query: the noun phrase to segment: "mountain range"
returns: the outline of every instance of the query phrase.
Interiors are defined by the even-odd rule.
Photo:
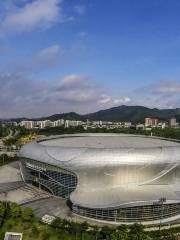
[[[177,121],[179,121],[180,123],[180,108],[172,109],[161,109],[153,108],[153,109],[141,106],[127,106],[123,105],[121,106],[115,107],[103,110],[98,111],[93,113],[85,114],[78,114],[74,112],[65,113],[52,115],[48,117],[42,118],[39,120],[48,119],[54,121],[59,119],[78,120],[82,120],[86,121],[87,119],[92,120],[113,121],[130,121],[134,123],[143,123],[145,118],[147,117],[158,118],[158,119],[163,121],[167,121],[172,117],[176,117]]]
[[[171,117],[175,117],[179,123],[180,121],[180,108],[170,109],[165,109],[149,108],[142,106],[127,106],[123,105],[121,106],[115,107],[87,114],[79,114],[75,112],[62,113],[56,114],[50,116],[39,118],[35,118],[31,119],[27,118],[20,118],[6,119],[6,121],[15,121],[19,122],[23,120],[43,120],[47,119],[53,121],[60,119],[71,120],[79,120],[86,121],[87,119],[96,121],[100,120],[105,121],[130,121],[133,123],[143,123],[146,117],[157,118],[160,120],[164,121],[168,121]],[[0,120],[1,121],[3,121],[3,119]]]

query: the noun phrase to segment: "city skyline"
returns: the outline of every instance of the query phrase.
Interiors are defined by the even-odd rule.
[[[179,17],[180,2],[176,0],[163,2],[162,0],[147,2],[141,0],[134,2],[130,1],[107,1],[55,0],[8,0],[0,4],[0,82],[1,86],[0,105],[0,118],[47,116],[55,113],[70,112],[86,113],[121,105],[141,105],[153,108],[178,108],[180,104],[179,54],[180,50],[179,42],[180,36],[179,31],[180,15]]]

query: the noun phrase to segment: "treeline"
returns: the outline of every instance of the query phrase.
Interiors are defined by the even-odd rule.
[[[37,134],[42,135],[48,136],[53,135],[69,134],[80,133],[86,132],[82,126],[77,126],[79,127],[71,127],[67,128],[61,127],[48,127],[44,129],[37,129],[36,132]]]
[[[150,131],[151,130],[147,130],[132,128],[118,128],[112,129],[100,128],[96,128],[84,130],[85,129],[81,126],[77,126],[79,127],[71,127],[67,128],[61,127],[48,128],[44,129],[40,129],[36,130],[36,133],[42,135],[50,136],[51,135],[69,134],[80,133],[119,133],[130,134],[145,135],[150,136],[151,134],[154,136],[167,138],[178,139],[180,140],[180,128],[166,128],[164,129],[154,128]]]
[[[144,229],[143,225],[138,224],[134,224],[128,227],[127,225],[121,225],[117,227],[111,227],[107,226],[99,227],[96,225],[90,225],[86,222],[79,223],[77,222],[69,221],[64,219],[56,218],[51,225],[59,235],[62,231],[69,233],[71,236],[75,236],[71,239],[80,240],[132,240],[149,240],[153,239],[144,230]]]
[[[180,128],[168,128],[162,129],[154,128],[152,131],[152,132],[154,136],[158,136],[162,137],[167,138],[177,139],[180,140]]]
[[[88,240],[162,240],[178,240],[178,233],[180,232],[180,228],[173,228],[164,230],[150,231],[145,231],[144,226],[140,224],[133,224],[129,226],[125,225],[121,225],[116,227],[91,225],[86,222],[79,223],[73,221],[69,221],[65,219],[56,218],[50,225],[43,224],[34,216],[31,208],[22,208],[15,203],[0,202],[0,240],[4,240],[4,235],[6,231],[14,231],[23,233],[23,240]]]
[[[19,126],[15,127],[12,126],[8,128],[12,131],[12,136],[9,137],[3,140],[4,145],[7,147],[11,147],[13,145],[20,146],[19,139],[24,136],[26,136],[33,133],[37,132],[37,130],[35,129],[27,129],[23,127]]]
[[[72,238],[69,239],[80,240],[176,240],[180,239],[180,235],[177,234],[180,232],[180,228],[172,228],[160,230],[152,231],[145,231],[145,227],[141,224],[136,223],[131,225],[127,225],[123,224],[115,227],[111,227],[108,225],[103,226],[91,225],[86,222],[81,223],[70,221],[63,219],[57,218],[52,222],[51,227],[53,227],[57,233],[66,232],[71,234]]]
[[[137,130],[133,128],[118,128],[114,129],[100,128],[90,128],[86,130],[81,126],[77,126],[79,127],[71,127],[67,128],[61,127],[55,127],[51,128],[39,129],[37,130],[37,134],[42,135],[50,136],[51,135],[71,134],[78,133],[120,133],[135,134],[139,134],[150,135],[150,132],[139,129]]]

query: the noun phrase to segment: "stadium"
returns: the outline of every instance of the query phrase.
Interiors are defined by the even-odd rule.
[[[20,152],[21,164],[21,170],[24,181],[45,190],[58,197],[66,199],[73,213],[80,216],[98,221],[116,224],[125,223],[133,223],[138,222],[148,224],[156,224],[175,221],[180,218],[180,143],[164,139],[143,136],[119,134],[75,134],[71,135],[64,135],[46,138],[24,145]]]

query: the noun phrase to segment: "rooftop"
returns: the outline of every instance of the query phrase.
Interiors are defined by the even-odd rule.
[[[48,139],[39,142],[39,144],[47,146],[65,147],[76,148],[107,148],[111,149],[122,148],[146,148],[159,147],[176,146],[180,146],[180,143],[174,142],[169,140],[165,140],[143,136],[132,135],[122,134],[79,134],[81,135],[75,134],[77,135],[68,135],[58,136],[58,138]]]

